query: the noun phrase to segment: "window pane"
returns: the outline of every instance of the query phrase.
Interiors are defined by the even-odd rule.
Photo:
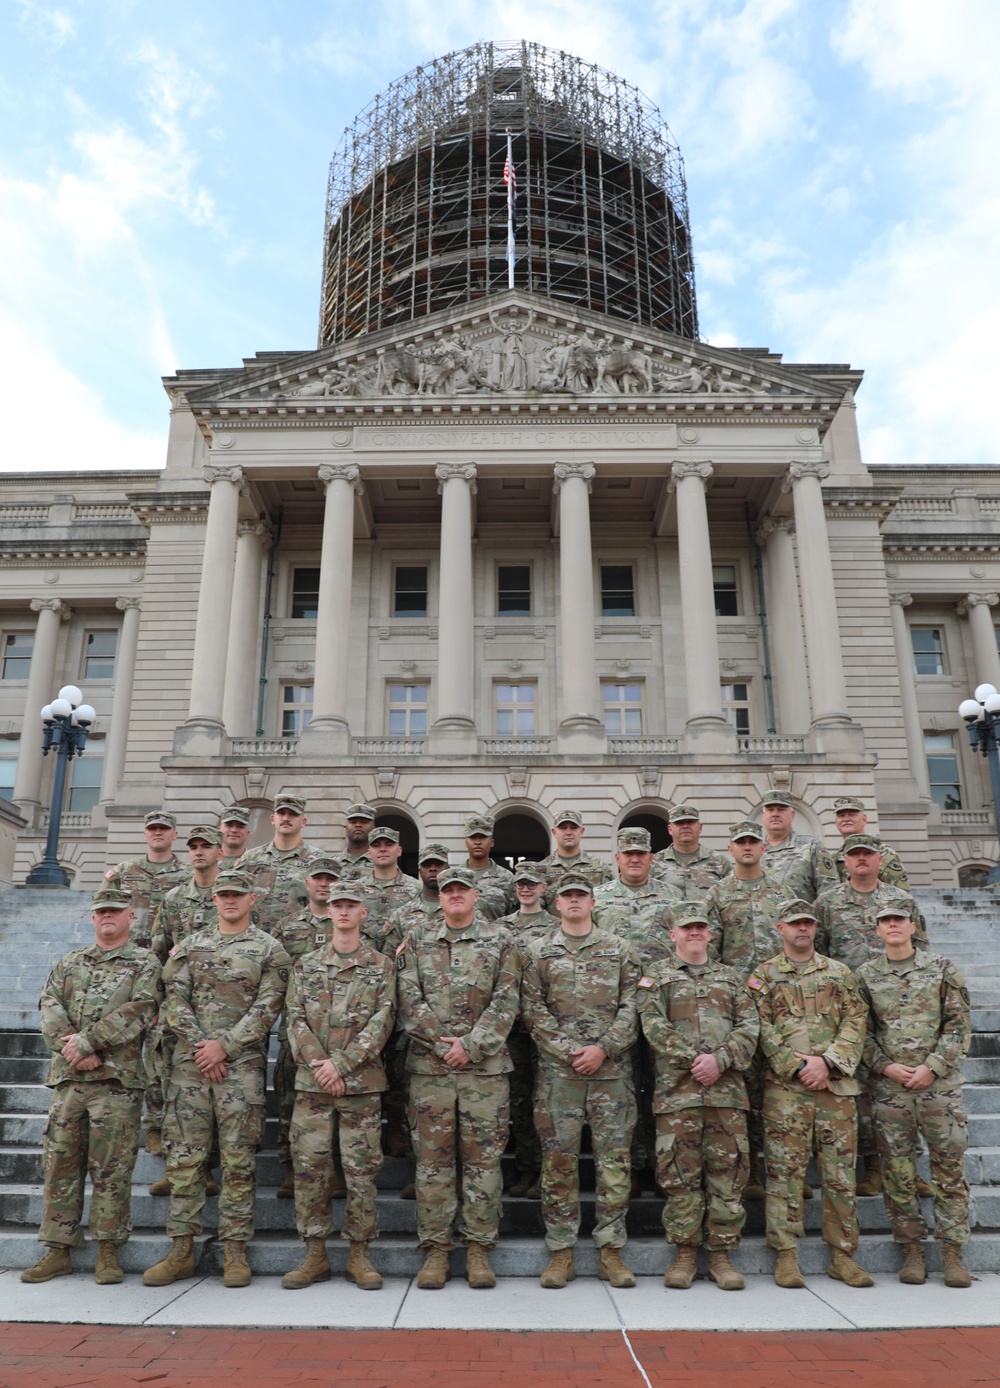
[[[406,727],[407,721],[406,714],[406,710],[401,708],[390,708],[388,718],[388,733],[393,736],[404,736],[406,733]]]
[[[914,656],[915,673],[920,674],[931,675],[944,673],[942,640],[940,629],[922,628],[913,627],[911,631],[911,639]]]
[[[643,688],[639,683],[620,683],[610,681],[602,683],[602,697],[605,731],[610,735],[641,735],[643,728],[642,696]]]
[[[600,569],[602,601],[602,616],[635,616],[634,586],[633,571],[631,566],[602,565]]]
[[[418,737],[426,735],[427,729],[427,708],[413,708],[410,715],[409,732],[411,736]]]
[[[284,685],[282,689],[282,718],[281,735],[287,737],[298,736],[309,723],[312,715],[313,685]]]
[[[405,617],[427,617],[427,575],[428,571],[426,566],[397,566],[395,570],[394,583],[394,602],[393,615]]]
[[[531,616],[531,571],[530,566],[498,566],[497,575],[497,615]]]
[[[390,685],[388,689],[389,703],[387,725],[387,731],[391,736],[406,737],[416,737],[425,735],[427,727],[427,713],[429,686],[424,683],[409,685]]]
[[[72,779],[67,808],[70,813],[87,813],[99,802],[101,778],[103,771],[103,757],[93,756],[85,756],[72,762]]]
[[[296,568],[293,572],[293,582],[291,612],[292,618],[298,618],[315,620],[318,613],[318,599],[320,575],[320,568]]]
[[[736,575],[736,567],[731,565],[714,565],[713,570],[713,585],[716,616],[739,616],[739,608]]]
[[[15,780],[17,757],[5,756],[0,759],[0,799],[11,800]]]
[[[642,733],[642,712],[641,708],[625,708],[624,712],[625,718],[625,732],[632,735],[638,735]]]
[[[118,633],[113,630],[90,632],[86,634],[82,675],[86,679],[113,679]]]
[[[532,735],[535,731],[535,724],[534,707],[528,708],[519,708],[517,715],[517,730],[519,735]]]
[[[501,735],[510,735],[513,731],[513,709],[498,709],[496,711],[496,732]]]
[[[739,735],[748,735],[750,731],[750,688],[748,682],[736,682],[729,684],[720,684],[720,694],[723,714],[733,725]]]
[[[15,680],[28,678],[34,641],[34,632],[6,633],[3,642],[2,665],[0,669],[0,678]]]

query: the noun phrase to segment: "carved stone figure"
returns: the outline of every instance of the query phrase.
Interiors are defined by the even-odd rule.
[[[636,392],[649,393],[653,390],[653,363],[651,358],[643,352],[622,348],[610,348],[598,355],[595,392],[599,393],[604,389],[609,389],[613,392],[630,393]]]

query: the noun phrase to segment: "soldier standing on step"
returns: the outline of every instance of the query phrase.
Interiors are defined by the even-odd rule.
[[[246,806],[232,805],[224,809],[220,817],[220,826],[223,844],[222,867],[233,867],[243,854],[250,835],[250,822],[251,812]]]
[[[833,802],[835,824],[838,832],[844,840],[853,835],[867,833],[868,816],[862,800],[852,796],[838,796]],[[882,859],[879,871],[879,880],[889,886],[905,891],[910,891],[908,875],[897,852],[881,840],[877,840]],[[841,881],[847,877],[844,846],[834,854]]]
[[[136,1159],[144,1082],[141,1040],[154,1019],[163,996],[159,963],[151,952],[129,940],[133,918],[128,891],[104,887],[94,895],[92,917],[96,943],[67,954],[49,974],[40,999],[42,1036],[54,1054],[46,1081],[53,1091],[44,1144],[44,1212],[38,1239],[49,1249],[40,1261],[20,1274],[22,1282],[43,1282],[72,1272],[70,1248],[82,1246],[83,1185],[88,1171],[93,1183],[89,1219],[90,1236],[98,1242],[96,1281],[104,1285],[123,1281],[117,1252],[129,1237],[131,1180]]]
[[[668,815],[671,837],[671,844],[653,855],[651,873],[654,878],[667,880],[687,898],[704,897],[705,892],[716,882],[725,877],[732,870],[732,861],[726,854],[703,849],[700,842],[703,828],[698,808],[689,803],[673,806]]]
[[[595,887],[614,880],[615,874],[609,862],[583,851],[582,840],[586,832],[583,813],[575,809],[565,809],[557,812],[554,818],[552,834],[556,845],[555,850],[535,865],[543,873],[547,884],[542,904],[547,910],[554,910],[556,884],[567,872],[586,877]]]
[[[969,1135],[959,1067],[971,1040],[970,998],[962,975],[950,960],[914,947],[915,924],[903,904],[888,904],[877,913],[877,930],[885,948],[882,956],[864,963],[858,972],[859,990],[869,1012],[864,1057],[871,1074],[874,1130],[883,1168],[883,1195],[896,1242],[902,1244],[905,1258],[899,1281],[919,1285],[927,1279],[923,1242],[929,1231],[920,1207],[913,1158],[921,1134],[927,1143],[935,1206],[935,1237],[941,1242],[946,1286],[968,1288],[972,1280],[962,1260],[962,1245],[969,1243],[969,1189],[963,1164]]]
[[[487,815],[472,815],[465,820],[464,827],[467,856],[466,869],[473,874],[479,895],[476,911],[488,921],[495,920],[513,910],[516,904],[512,874],[506,867],[493,861],[491,854],[494,844],[494,817]]]
[[[275,832],[271,842],[245,852],[238,864],[238,870],[251,876],[257,903],[254,909],[255,924],[268,933],[272,933],[280,922],[291,913],[306,905],[308,899],[303,880],[311,862],[321,853],[318,848],[304,841],[303,832],[307,823],[306,802],[302,797],[283,793],[275,799],[270,819]]]

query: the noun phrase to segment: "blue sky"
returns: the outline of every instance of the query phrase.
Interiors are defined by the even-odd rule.
[[[864,457],[880,464],[997,462],[993,401],[998,391],[1000,196],[996,55],[1000,50],[1000,5],[989,0],[677,0],[592,4],[566,0],[419,0],[171,1],[4,0],[0,18],[0,380],[4,409],[0,470],[161,466],[168,406],[158,377],[177,368],[233,366],[260,349],[307,349],[315,345],[327,165],[343,129],[379,90],[420,62],[483,38],[529,38],[598,62],[637,85],[659,106],[686,158],[702,335],[721,345],[766,345],[796,361],[848,361],[867,370],[858,402]]]

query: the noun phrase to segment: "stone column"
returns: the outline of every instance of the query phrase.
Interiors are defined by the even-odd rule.
[[[59,693],[54,684],[58,635],[61,622],[69,619],[71,611],[60,598],[37,598],[30,602],[31,611],[38,613],[27,688],[12,801],[30,817],[40,806],[41,777],[43,760],[41,747],[42,731],[40,712]]]
[[[917,698],[913,649],[904,609],[913,602],[910,593],[890,593],[889,598],[895,651],[899,680],[902,718],[907,751],[911,774],[921,796],[930,799],[929,782],[923,736]]]
[[[806,733],[810,725],[808,675],[802,637],[802,624],[793,541],[794,523],[789,517],[767,517],[757,532],[757,542],[765,547],[766,559],[765,566],[769,604],[768,623],[778,733]]]
[[[972,689],[981,684],[988,683],[1000,690],[1000,656],[997,649],[997,640],[991,610],[1000,600],[998,593],[973,592],[967,594],[957,608],[958,614],[967,614],[973,649],[973,677],[969,682]]]
[[[311,722],[300,737],[300,750],[329,755],[346,754],[350,749],[350,733],[347,712],[354,532],[354,498],[365,490],[359,479],[359,468],[353,464],[324,464],[318,474],[326,493],[317,615],[317,633],[314,663],[313,713]]]
[[[559,506],[560,631],[559,635],[560,665],[560,751],[604,751],[606,744],[598,694],[592,552],[589,495],[596,468],[589,463],[555,463],[553,484]]]
[[[713,471],[711,462],[677,462],[672,465],[670,487],[676,493],[678,548],[683,644],[687,698],[686,733],[689,743],[705,751],[734,751],[735,730],[722,713],[720,688],[720,664],[714,598],[711,551],[705,486]]]
[[[195,632],[190,691],[189,716],[175,740],[175,752],[182,754],[218,755],[222,748],[226,658],[229,636],[234,578],[239,499],[244,476],[240,466],[209,464],[203,470],[204,480],[211,486]]]
[[[431,730],[432,750],[475,753],[477,746],[473,704],[474,634],[472,547],[472,498],[475,493],[476,465],[469,463],[443,463],[434,469],[442,498],[438,630],[437,716]]]
[[[223,721],[229,737],[252,737],[256,731],[257,685],[257,658],[261,641],[260,589],[264,555],[271,542],[271,532],[263,521],[253,520],[238,523],[232,606],[225,674],[225,689],[223,705]]]
[[[119,597],[115,605],[123,615],[116,653],[112,707],[106,738],[100,802],[104,804],[114,802],[117,786],[124,773],[136,663],[141,602],[139,597]]]

